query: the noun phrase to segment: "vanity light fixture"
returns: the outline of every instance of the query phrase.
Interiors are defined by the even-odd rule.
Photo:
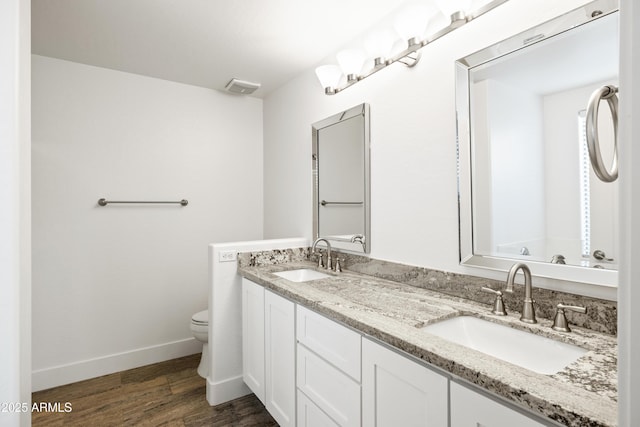
[[[428,37],[423,37],[430,20],[438,14],[438,10],[423,2],[415,2],[400,11],[394,22],[395,31],[405,42],[405,48],[394,55],[390,52],[395,41],[391,31],[379,30],[364,40],[368,57],[362,50],[354,49],[349,49],[339,52],[336,56],[340,67],[333,65],[324,65],[316,68],[316,74],[327,95],[332,95],[342,91],[397,61],[409,67],[415,66],[420,58],[420,49],[507,1],[508,0],[491,0],[474,10],[470,9],[472,0],[436,0],[437,5],[443,15],[450,17],[449,24]],[[368,60],[373,61],[373,67],[367,71],[363,71],[364,63]]]

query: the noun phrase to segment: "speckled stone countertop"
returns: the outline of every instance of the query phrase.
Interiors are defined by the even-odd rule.
[[[573,333],[553,332],[547,319],[540,319],[538,324],[524,324],[515,313],[502,318],[491,314],[488,306],[426,289],[353,272],[329,273],[332,277],[300,283],[295,283],[272,274],[280,271],[314,267],[313,263],[295,260],[284,264],[251,266],[240,264],[238,271],[243,276],[283,296],[410,354],[450,373],[505,398],[542,416],[567,426],[617,426],[617,340],[614,336],[572,326]],[[588,350],[586,354],[563,370],[553,375],[539,374],[448,341],[420,330],[422,326],[462,314],[471,315],[580,346]]]

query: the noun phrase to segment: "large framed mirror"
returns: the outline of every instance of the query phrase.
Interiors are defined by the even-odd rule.
[[[596,178],[590,164],[586,142],[585,113],[591,94],[604,85],[618,86],[618,4],[612,0],[597,0],[553,20],[456,61],[456,88],[459,188],[460,234],[460,263],[466,265],[506,271],[516,261],[525,262],[536,276],[617,287],[618,231],[618,182],[605,183]],[[613,120],[606,107],[602,107],[598,119],[601,150],[612,157],[614,143]]]
[[[370,147],[369,104],[361,104],[320,121],[312,124],[312,163],[313,185],[313,238],[323,237],[329,240],[334,248],[366,253],[370,253]]]

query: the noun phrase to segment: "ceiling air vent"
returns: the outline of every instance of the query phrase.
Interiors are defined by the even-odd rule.
[[[260,88],[261,85],[258,83],[254,83],[233,78],[225,87],[226,90],[232,93],[238,94],[242,94],[247,95],[252,93],[256,90]]]

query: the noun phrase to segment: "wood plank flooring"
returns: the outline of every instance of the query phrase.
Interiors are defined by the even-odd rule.
[[[200,358],[198,354],[108,375],[43,391],[33,393],[32,398],[34,403],[46,402],[54,405],[58,402],[62,412],[32,412],[32,423],[33,427],[84,426],[106,427],[113,426],[165,426],[169,427],[222,426],[278,426],[259,400],[253,394],[213,407],[207,403],[205,395],[205,380],[197,375],[196,371]],[[66,402],[71,402],[71,412],[63,412]]]

